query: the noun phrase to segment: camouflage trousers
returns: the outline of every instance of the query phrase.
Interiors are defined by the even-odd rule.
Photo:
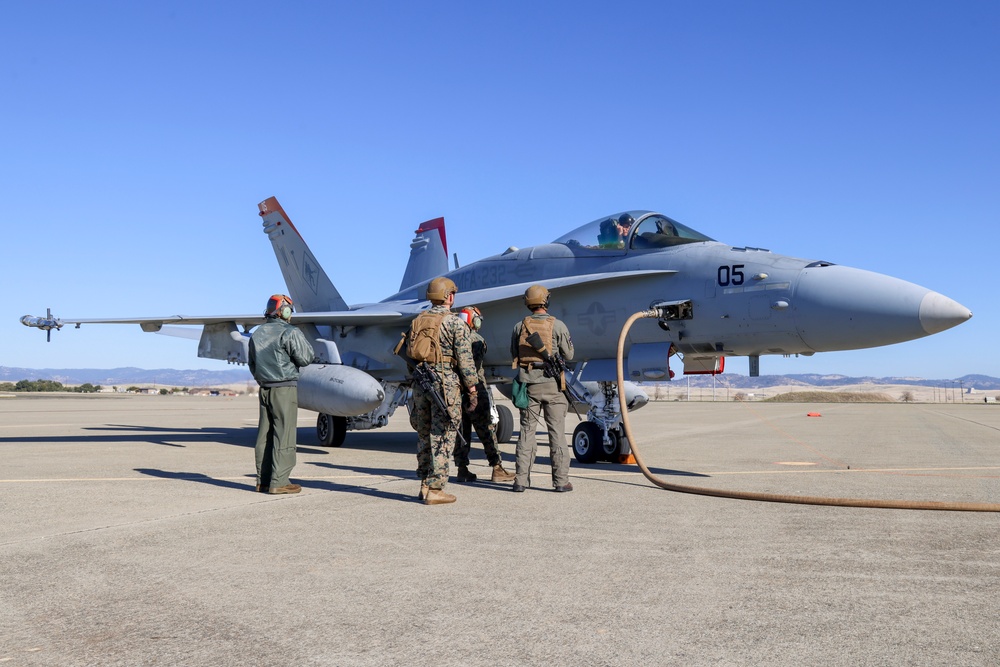
[[[462,433],[465,443],[464,445],[456,439],[454,455],[454,461],[457,466],[468,466],[470,462],[471,436],[473,426],[482,445],[490,466],[496,466],[502,462],[495,435],[495,425],[492,424],[487,393],[489,389],[481,382],[477,387],[478,402],[476,410],[470,414],[463,410],[468,401],[468,396],[463,397]]]
[[[457,426],[461,422],[462,404],[460,382],[455,373],[440,373],[432,388],[441,395],[447,408],[447,412],[442,411],[432,395],[414,384],[413,389],[414,407],[410,414],[410,421],[418,436],[417,455],[417,477],[425,482],[431,489],[444,489],[448,480],[450,461],[456,438]]]

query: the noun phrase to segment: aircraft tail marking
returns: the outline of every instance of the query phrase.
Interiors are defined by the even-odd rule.
[[[448,272],[448,255],[444,217],[423,222],[415,232],[416,235],[410,244],[411,250],[409,260],[400,285],[399,291],[430,280]]]
[[[258,204],[264,230],[271,242],[289,293],[295,304],[295,310],[301,312],[324,311],[348,311],[347,304],[311,252],[301,235],[287,216],[275,197],[271,197]]]

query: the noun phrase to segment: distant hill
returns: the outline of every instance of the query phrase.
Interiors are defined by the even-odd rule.
[[[51,380],[60,382],[65,385],[78,385],[86,383],[104,386],[157,384],[181,387],[209,387],[241,383],[252,381],[252,377],[247,367],[242,367],[216,371],[200,369],[187,370],[165,369],[143,369],[132,367],[109,369],[31,369],[0,366],[0,382],[16,382],[20,380]]]
[[[841,375],[801,374],[787,375],[766,375],[758,377],[751,377],[738,374],[724,373],[716,377],[716,383],[738,389],[758,389],[779,386],[793,386],[816,387],[867,384],[876,385],[902,385],[947,388],[961,387],[987,391],[1000,390],[1000,379],[985,375],[971,374],[951,379],[929,379],[917,377],[856,377]],[[690,376],[691,386],[712,386],[713,380],[711,376]],[[674,384],[687,382],[687,376],[678,375],[673,381]]]
[[[184,387],[208,387],[253,381],[246,366],[224,370],[209,370],[143,369],[131,367],[111,369],[31,369],[0,366],[0,381],[15,382],[22,380],[53,380],[68,385],[90,384],[108,386],[127,384],[159,384]],[[989,376],[973,374],[951,379],[928,379],[916,377],[853,377],[841,375],[802,374],[788,375],[767,375],[755,377],[725,372],[715,378],[715,383],[735,389],[759,389],[780,386],[825,387],[863,384],[880,385],[904,385],[946,388],[960,387],[985,391],[1000,390],[1000,379]],[[691,386],[710,387],[714,384],[711,376],[684,376],[679,374],[671,384],[677,385],[690,382]]]

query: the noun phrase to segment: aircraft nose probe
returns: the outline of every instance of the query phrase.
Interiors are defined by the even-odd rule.
[[[624,324],[619,336],[616,361],[618,390],[622,423],[633,456],[643,475],[653,484],[666,490],[684,493],[734,499],[814,505],[873,508],[930,510],[989,512],[1000,512],[1000,504],[986,503],[834,498],[730,491],[669,483],[653,475],[645,465],[631,429],[627,406],[625,402],[623,361],[625,340],[633,323],[639,319],[669,319],[669,307],[658,305],[634,314]],[[928,316],[954,317],[960,313],[948,303],[933,298],[927,309],[940,308],[942,313],[934,312]],[[941,295],[937,295],[947,302],[957,305],[971,315],[965,308]]]

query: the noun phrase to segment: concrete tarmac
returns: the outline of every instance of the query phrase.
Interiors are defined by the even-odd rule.
[[[291,477],[305,488],[296,496],[269,496],[252,492],[257,405],[253,397],[19,395],[0,399],[0,665],[685,665],[921,665],[995,666],[1000,663],[1000,515],[985,513],[843,508],[740,501],[668,492],[652,486],[633,465],[571,465],[572,493],[552,493],[546,438],[542,433],[531,489],[520,495],[490,481],[449,485],[458,503],[427,508],[416,500],[415,438],[403,409],[385,430],[349,433],[343,448],[317,447],[313,413],[300,412],[298,463]],[[674,483],[779,494],[1000,503],[1000,404],[751,404],[721,403],[653,403],[631,416],[643,457],[656,474]],[[481,446],[473,443],[473,469],[489,479]],[[513,444],[503,446],[505,461],[513,470]]]

